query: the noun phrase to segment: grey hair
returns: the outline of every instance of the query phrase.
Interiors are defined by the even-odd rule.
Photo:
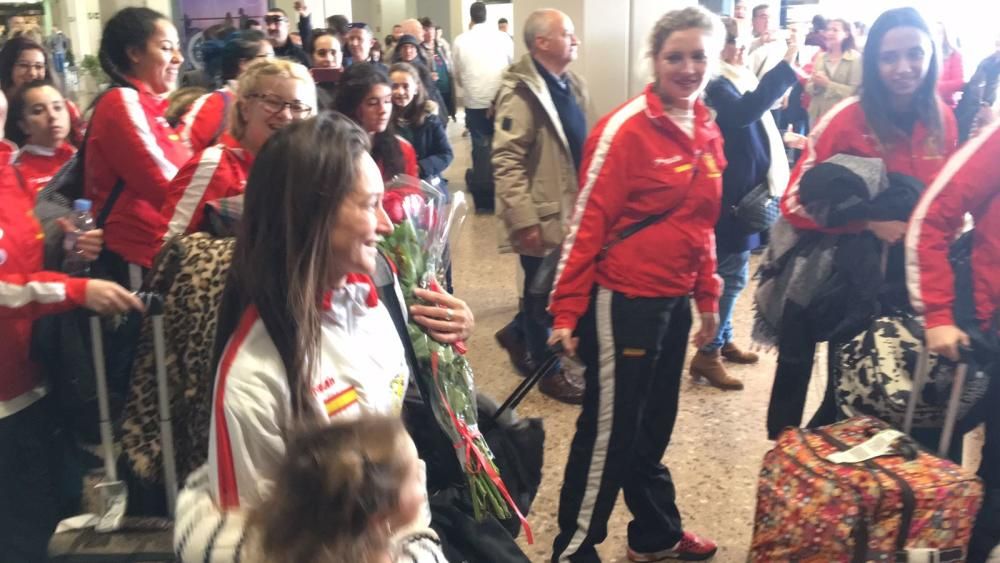
[[[692,29],[700,29],[717,43],[717,49],[715,45],[711,45],[705,51],[712,54],[709,60],[717,59],[724,44],[726,34],[724,26],[718,16],[701,6],[695,6],[668,12],[657,21],[651,34],[649,43],[650,47],[649,55],[651,59],[655,60],[664,43],[672,33]]]
[[[536,38],[547,34],[552,26],[550,16],[553,14],[563,14],[557,10],[549,8],[534,10],[528,17],[524,25],[523,37],[528,50],[533,51]]]

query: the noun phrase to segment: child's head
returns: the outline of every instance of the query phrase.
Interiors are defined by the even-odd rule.
[[[308,430],[291,439],[269,500],[262,504],[251,518],[251,525],[258,531],[263,560],[278,563],[300,563],[367,562],[383,560],[388,551],[392,530],[414,521],[418,517],[425,495],[423,472],[414,444],[398,418],[370,416],[354,421]]]

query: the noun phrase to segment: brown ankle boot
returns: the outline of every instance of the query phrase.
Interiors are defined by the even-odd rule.
[[[745,351],[741,349],[730,341],[721,348],[721,356],[725,359],[734,363],[741,364],[753,364],[758,362],[759,357],[756,353]]]
[[[710,384],[718,388],[725,390],[739,390],[743,389],[743,383],[739,380],[730,376],[727,372],[721,360],[721,356],[719,351],[709,352],[698,351],[692,360],[690,366],[690,374],[697,380],[701,378],[705,379]]]

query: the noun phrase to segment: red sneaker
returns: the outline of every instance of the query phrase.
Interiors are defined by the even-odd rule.
[[[712,541],[701,537],[691,532],[684,532],[681,540],[671,549],[648,553],[639,553],[628,547],[627,556],[629,561],[637,563],[649,563],[663,561],[672,559],[682,561],[703,561],[712,558],[717,551],[718,545]]]

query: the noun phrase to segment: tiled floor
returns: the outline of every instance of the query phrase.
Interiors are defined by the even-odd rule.
[[[731,373],[746,383],[744,391],[726,392],[693,383],[686,375],[682,387],[680,411],[672,442],[665,458],[678,489],[678,502],[687,528],[703,533],[719,542],[720,549],[714,561],[726,563],[746,562],[753,522],[757,474],[762,456],[771,446],[765,434],[765,417],[775,365],[775,356],[764,353],[759,364],[752,366],[731,366]],[[456,295],[468,301],[476,316],[476,331],[470,342],[470,356],[479,388],[496,398],[504,398],[521,381],[492,337],[493,333],[509,321],[517,310],[516,256],[497,252],[497,219],[491,215],[470,215],[453,250]],[[556,520],[559,493],[569,444],[572,438],[578,409],[553,401],[536,391],[529,395],[518,411],[523,416],[544,418],[547,438],[543,483],[529,518],[535,535],[535,545],[521,543],[532,562],[547,561],[557,529]],[[610,520],[608,538],[598,549],[605,562],[624,562],[629,513],[620,500]],[[464,173],[470,162],[468,137],[461,137],[462,125],[451,124],[449,131],[456,157],[446,175],[453,191],[464,190]],[[739,345],[749,346],[753,282],[738,302],[734,321]],[[826,373],[818,373],[811,383],[806,417],[811,416],[821,397]],[[979,450],[971,444],[967,442],[966,452]],[[825,346],[819,351],[825,358]]]

